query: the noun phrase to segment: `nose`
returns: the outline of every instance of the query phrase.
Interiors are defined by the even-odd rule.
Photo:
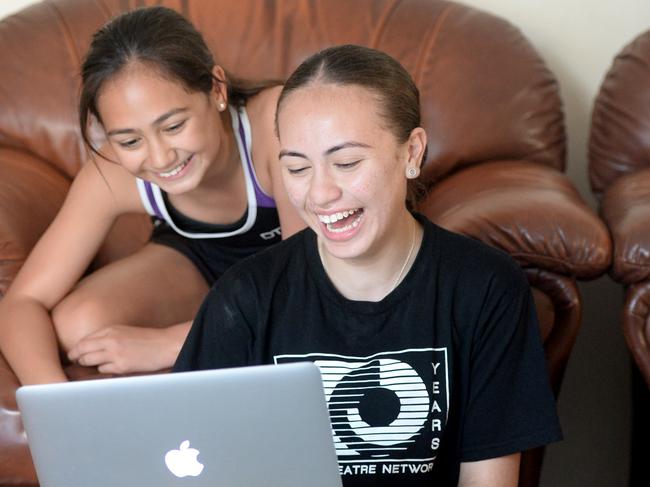
[[[327,167],[315,169],[310,180],[309,193],[309,199],[314,206],[321,208],[326,208],[337,201],[341,196],[342,192],[335,178],[331,174]]]
[[[151,167],[155,169],[168,169],[176,162],[177,156],[175,151],[166,143],[164,139],[158,138],[149,141],[149,152],[148,154]]]

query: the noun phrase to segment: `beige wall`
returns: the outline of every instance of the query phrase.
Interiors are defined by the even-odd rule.
[[[37,3],[37,0],[2,0],[0,3],[0,19],[28,5],[33,3]]]

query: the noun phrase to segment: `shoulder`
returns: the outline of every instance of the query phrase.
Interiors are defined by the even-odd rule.
[[[275,127],[275,112],[277,100],[281,90],[281,86],[275,86],[264,90],[249,99],[245,108],[250,123],[252,144],[251,150],[253,162],[259,183],[267,194],[273,194],[273,178],[272,174],[273,164],[277,159],[279,151],[279,143],[276,136]]]
[[[277,101],[281,92],[282,86],[275,86],[264,90],[249,99],[246,105],[246,110],[251,126],[252,138],[254,142],[254,157],[263,158],[267,160],[273,157],[277,157],[277,151],[278,143],[275,130],[275,116]]]
[[[251,255],[237,262],[226,270],[224,274],[217,280],[214,287],[218,288],[217,293],[236,294],[242,286],[269,288],[273,287],[279,280],[288,278],[296,270],[300,272],[304,271],[306,256],[305,247],[307,229],[295,234],[290,237]]]
[[[458,280],[470,285],[482,287],[489,284],[497,284],[508,287],[527,287],[527,280],[519,264],[506,252],[474,238],[444,229],[425,219],[425,231],[428,232],[439,256],[439,261],[446,276],[455,276]]]
[[[303,269],[306,258],[305,249],[307,234],[310,230],[306,229],[293,235],[286,239],[248,257],[238,262],[228,269],[218,282],[227,281],[226,287],[238,280],[245,279],[259,283],[268,283],[289,275],[296,270]]]
[[[274,126],[276,106],[282,89],[282,85],[277,85],[263,90],[249,99],[246,105],[246,109],[251,120],[251,124],[262,125],[273,128]]]
[[[305,245],[306,229],[268,248],[254,254],[234,264],[218,279],[210,291],[207,301],[213,306],[223,306],[225,302],[252,313],[258,309],[257,303],[271,298],[278,288],[288,286],[296,272],[302,274],[306,266]]]

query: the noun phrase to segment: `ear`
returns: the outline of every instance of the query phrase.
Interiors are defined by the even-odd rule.
[[[417,127],[411,131],[410,135],[407,141],[407,152],[408,150],[407,166],[413,166],[419,169],[421,166],[427,143],[427,138],[425,130],[421,127]]]
[[[217,105],[220,103],[228,104],[227,80],[225,72],[221,66],[215,65],[212,70],[213,78],[213,87],[211,95],[213,99]]]

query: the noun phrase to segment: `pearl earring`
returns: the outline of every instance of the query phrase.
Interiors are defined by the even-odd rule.
[[[224,111],[226,107],[226,103],[222,101],[223,102],[219,102],[218,106],[218,110],[220,111]]]
[[[409,166],[406,170],[406,177],[409,179],[414,179],[418,177],[420,172],[419,168],[415,166]]]

